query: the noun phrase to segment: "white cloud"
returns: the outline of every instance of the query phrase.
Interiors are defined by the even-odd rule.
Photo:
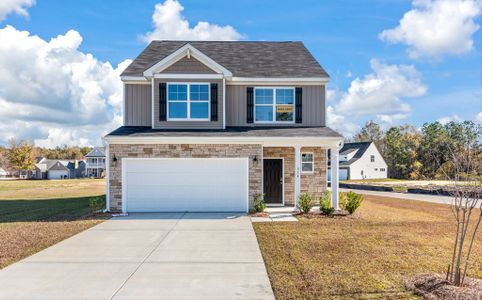
[[[355,123],[351,121],[347,121],[345,117],[341,114],[337,114],[332,106],[327,106],[326,111],[327,126],[337,131],[345,136],[352,136],[360,129],[358,125]]]
[[[152,17],[154,27],[154,31],[149,32],[142,36],[142,39],[147,42],[154,40],[164,39],[179,40],[238,40],[244,36],[239,33],[230,25],[222,26],[203,21],[198,22],[195,26],[191,28],[188,20],[181,14],[184,8],[178,0],[167,0],[162,4],[156,4],[154,13]]]
[[[444,125],[448,123],[453,121],[454,122],[460,122],[464,120],[459,116],[456,114],[454,114],[450,116],[446,116],[438,119],[437,121]]]
[[[466,53],[472,50],[473,44],[472,35],[481,27],[475,23],[475,19],[482,13],[481,5],[482,1],[478,0],[413,0],[412,9],[403,15],[398,26],[392,29],[385,30],[379,34],[379,38],[384,41],[391,43],[403,43],[408,45],[408,53],[411,58],[427,57],[438,58],[447,54],[453,54],[458,55]]]
[[[477,122],[481,123],[482,125],[482,112],[479,112],[476,116],[475,118]]]
[[[1,0],[0,3],[0,21],[4,20],[8,14],[13,13],[11,12],[24,16],[28,16],[27,8],[35,4],[35,0]]]
[[[410,112],[411,108],[409,104],[402,101],[403,98],[411,98],[420,96],[426,93],[427,88],[421,81],[421,77],[417,70],[412,66],[406,65],[386,65],[372,58],[370,63],[373,72],[367,75],[362,79],[357,77],[351,83],[348,91],[343,94],[339,102],[335,107],[336,112],[342,114],[347,114],[360,116],[377,114],[382,115],[387,115],[406,114]]]
[[[391,115],[383,114],[380,114],[376,115],[377,119],[389,126],[391,126],[398,122],[407,118],[408,116],[408,114],[395,114]]]
[[[131,61],[127,60],[114,67],[110,63],[97,60],[92,54],[79,51],[78,48],[82,42],[82,37],[77,31],[71,30],[48,41],[24,31],[20,31],[9,25],[0,30],[0,99],[0,143],[4,143],[13,136],[34,140],[36,144],[50,147],[62,144],[75,145],[99,145],[101,136],[122,123],[121,111],[122,101],[122,84],[119,78],[120,73]]]

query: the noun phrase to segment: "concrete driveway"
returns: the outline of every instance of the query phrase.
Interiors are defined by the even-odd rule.
[[[274,299],[271,287],[250,219],[246,215],[215,213],[166,213],[162,214],[134,214],[127,217],[114,218],[72,237],[0,271],[0,299]]]

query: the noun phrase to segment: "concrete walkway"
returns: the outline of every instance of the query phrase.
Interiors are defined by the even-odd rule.
[[[136,214],[126,217],[114,218],[70,238],[0,271],[0,299],[274,299],[274,297],[252,225],[249,217],[244,215],[209,213],[167,213],[165,214]]]
[[[447,196],[427,195],[423,194],[405,193],[390,192],[374,191],[355,189],[347,189],[343,188],[339,190],[343,192],[353,191],[360,194],[379,196],[407,200],[411,200],[428,202],[442,204],[451,204],[453,199]]]

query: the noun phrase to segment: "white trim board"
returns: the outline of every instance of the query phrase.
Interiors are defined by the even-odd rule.
[[[231,77],[232,73],[227,69],[213,60],[203,53],[188,43],[163,59],[148,69],[143,72],[144,77],[150,77],[157,73],[161,72],[181,59],[186,56],[190,56],[191,55],[205,65],[210,68],[217,73],[221,73],[225,76]]]

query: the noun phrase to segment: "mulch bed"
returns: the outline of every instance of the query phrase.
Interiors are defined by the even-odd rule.
[[[423,274],[407,280],[405,282],[405,287],[409,290],[413,291],[416,295],[422,296],[425,299],[436,300],[462,299],[467,300],[478,300],[482,299],[482,280],[478,279],[466,278],[463,287],[458,287],[445,280],[445,276],[437,274]]]
[[[299,213],[293,215],[297,217],[302,217],[307,219],[328,218],[343,218],[358,219],[362,216],[356,213],[355,213],[351,215],[347,212],[345,211],[339,211],[329,215],[325,215],[319,212]]]
[[[252,217],[269,217],[269,213],[265,212],[256,212],[254,213],[253,213],[248,214]]]

